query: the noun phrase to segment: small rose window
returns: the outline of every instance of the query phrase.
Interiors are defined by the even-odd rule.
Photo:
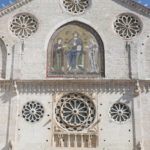
[[[75,14],[83,13],[89,6],[89,0],[62,0],[62,4],[65,9],[69,12]]]
[[[130,39],[134,37],[140,33],[142,29],[142,24],[139,18],[136,16],[132,14],[122,14],[119,16],[118,17],[114,23],[114,27],[116,32],[117,33],[122,37],[125,39]]]
[[[28,102],[23,106],[22,113],[23,118],[28,122],[31,122],[32,123],[40,121],[43,117],[44,115],[44,108],[42,104],[38,102],[34,101],[30,101],[32,102]]]
[[[130,118],[131,114],[130,108],[125,104],[121,103],[116,103],[110,108],[110,112],[109,112],[112,119],[117,122],[121,123],[126,121]]]
[[[11,22],[10,26],[10,30],[11,30],[13,34],[22,39],[24,39],[30,36],[37,31],[38,26],[38,22],[37,21],[32,15],[28,14],[19,14],[15,16],[14,17]]]

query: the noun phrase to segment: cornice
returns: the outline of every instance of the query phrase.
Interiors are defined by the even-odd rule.
[[[42,93],[48,93],[65,92],[88,92],[86,93],[93,92],[126,92],[133,91],[134,87],[133,89],[134,84],[128,81],[120,81],[122,82],[116,81],[112,82],[112,81],[91,82],[80,81],[69,81],[71,82],[63,81],[49,81],[49,82],[45,80],[46,81],[26,81],[28,82],[21,81],[17,81],[15,82],[18,88],[19,93],[35,93],[35,94],[39,92]]]
[[[133,92],[133,96],[137,96],[142,93],[149,93],[150,89],[150,80],[115,80],[103,79],[105,80],[93,81],[81,81],[83,80],[77,81],[69,81],[68,83],[68,80],[55,81],[43,80],[0,80],[0,92],[13,91],[17,93],[19,90],[19,93],[34,93],[36,94],[40,92],[41,93],[45,93],[66,92],[100,92],[113,93],[111,92],[119,93]]]
[[[119,4],[127,8],[140,14],[149,18],[150,18],[150,8],[149,8],[145,6],[143,6],[143,5],[138,3],[133,0],[111,0],[114,1]]]
[[[4,15],[9,13],[18,8],[19,8],[24,5],[29,3],[30,2],[34,0],[22,0],[20,1],[19,1],[11,5],[10,5],[7,7],[1,10],[0,11],[0,17],[4,16]]]

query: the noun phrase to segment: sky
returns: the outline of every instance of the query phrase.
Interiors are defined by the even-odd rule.
[[[150,8],[150,0],[134,0],[137,1],[139,3],[144,5]]]
[[[0,8],[4,8],[4,7],[9,5],[16,1],[17,0],[0,0]]]
[[[5,7],[11,4],[17,0],[0,0],[0,9]],[[133,1],[137,1],[137,2],[150,8],[150,0],[135,0]]]

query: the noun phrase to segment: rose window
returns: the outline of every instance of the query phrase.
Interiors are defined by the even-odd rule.
[[[119,122],[119,123],[124,122],[128,120],[130,118],[131,114],[130,108],[126,105],[122,103],[117,103],[115,104],[111,107],[110,112],[111,117],[114,121]]]
[[[70,131],[80,131],[84,129],[84,128],[88,128],[93,122],[95,118],[95,108],[94,104],[90,98],[82,94],[75,94],[71,93],[71,94],[66,95],[61,98],[58,102],[55,111],[56,115],[56,119],[59,124],[64,128],[68,129]]]
[[[22,114],[23,118],[28,122],[35,123],[33,122],[38,122],[42,117],[43,119],[44,111],[44,107],[38,102],[33,101],[31,102],[26,103],[23,107]]]
[[[131,39],[131,38],[136,36],[137,34],[141,32],[142,28],[142,24],[138,17],[135,16],[131,14],[124,14],[120,15],[117,19],[114,24],[114,27],[117,33],[122,37],[126,39]]]
[[[38,24],[36,19],[32,16],[28,14],[18,14],[20,15],[16,15],[13,19],[10,25],[10,30],[18,37],[22,39],[26,38],[30,36],[37,31]]]
[[[84,12],[86,8],[87,9],[89,5],[89,0],[63,0],[63,5],[67,11],[68,11],[75,14]]]

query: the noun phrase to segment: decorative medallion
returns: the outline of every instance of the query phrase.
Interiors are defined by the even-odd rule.
[[[121,103],[116,103],[110,108],[110,112],[109,112],[111,116],[112,119],[117,122],[121,123],[126,121],[130,118],[131,114],[130,108],[125,104]]]
[[[18,37],[22,39],[24,39],[30,36],[37,31],[38,26],[38,22],[37,21],[32,15],[28,14],[19,14],[15,16],[14,16],[13,20],[12,20],[10,25],[10,29],[12,32],[13,33]]]
[[[41,118],[42,120],[44,113],[44,108],[41,103],[34,101],[30,101],[32,102],[27,102],[23,107],[22,114],[23,118],[28,122],[31,122],[32,123],[40,121]]]
[[[64,128],[65,128],[70,131],[80,131],[86,128],[87,128],[94,122],[96,110],[95,111],[95,106],[91,99],[85,95],[77,93],[72,93],[65,95],[58,101],[55,111],[56,115],[56,119],[59,124]]]
[[[117,19],[114,24],[115,31],[122,37],[125,39],[132,39],[130,38],[134,37],[142,31],[142,24],[139,18],[136,16],[132,14],[121,14]]]
[[[62,2],[65,9],[69,12],[75,14],[80,14],[84,12],[89,6],[89,0],[63,0]]]

